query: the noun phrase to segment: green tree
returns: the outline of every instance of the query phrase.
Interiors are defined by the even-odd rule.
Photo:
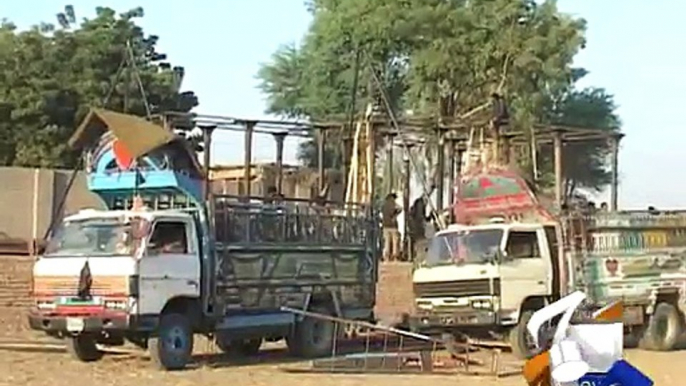
[[[301,44],[284,47],[275,53],[272,61],[262,66],[258,74],[262,88],[268,98],[268,112],[288,117],[325,119],[345,117],[350,111],[353,91],[357,102],[352,108],[359,113],[367,102],[375,98],[368,64],[372,64],[379,73],[397,114],[410,109],[417,115],[437,117],[445,121],[458,120],[465,113],[483,104],[494,91],[501,91],[508,101],[511,111],[511,127],[528,132],[535,122],[580,123],[573,113],[582,99],[591,104],[602,104],[602,99],[584,99],[589,91],[574,91],[574,83],[584,71],[572,67],[572,59],[584,45],[585,21],[559,12],[554,0],[539,2],[531,0],[486,0],[477,2],[462,0],[314,0],[309,5],[314,19]],[[603,148],[595,145],[573,145],[596,161],[569,168],[576,186],[599,187],[606,183],[604,175]],[[617,123],[610,95],[603,94],[609,104],[592,107],[609,115],[589,117],[588,127],[603,126],[607,122]],[[301,147],[300,158],[305,164],[313,164],[314,147],[310,141]],[[358,88],[353,90],[357,53],[361,51],[363,64],[359,67]]]
[[[98,7],[94,19],[86,18],[77,26],[73,8],[67,5],[65,12],[58,15],[59,28],[46,22],[25,31],[18,31],[14,25],[5,21],[0,28],[0,111],[2,115],[0,126],[0,163],[5,165],[56,167],[70,167],[78,157],[66,147],[67,140],[91,106],[101,106],[114,110],[145,116],[148,110],[152,113],[168,110],[188,112],[199,103],[193,92],[179,92],[184,68],[171,66],[166,60],[166,55],[156,52],[157,36],[145,34],[135,21],[143,16],[143,8],[138,8],[119,14],[110,8]],[[117,77],[120,65],[129,53],[128,41],[132,60]]]

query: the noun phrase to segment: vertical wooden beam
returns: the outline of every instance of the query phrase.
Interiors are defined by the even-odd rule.
[[[276,145],[276,166],[277,170],[276,181],[276,188],[278,194],[282,194],[283,178],[283,158],[284,142],[288,132],[280,132],[278,133],[274,133],[273,135]]]
[[[393,143],[395,135],[393,134],[388,134],[386,138],[387,138],[387,169],[386,178],[388,178],[387,189],[389,191],[385,192],[389,194],[394,191],[395,184],[394,175],[394,145]]]
[[[445,130],[439,128],[437,131],[438,135],[437,158],[437,194],[436,199],[437,209],[440,216],[444,208],[444,201],[445,179]]]
[[[376,127],[374,123],[370,123],[370,134],[368,139],[368,143],[370,154],[368,169],[370,171],[370,175],[368,177],[370,180],[370,207],[374,208],[375,204],[377,183],[376,176],[376,153],[377,149],[376,132]]]
[[[253,136],[254,128],[257,122],[255,121],[245,121],[244,146],[244,177],[243,194],[248,200],[251,195],[251,174],[252,152],[252,148]]]
[[[562,132],[560,131],[555,131],[553,134],[554,167],[555,185],[555,201],[558,209],[562,209],[563,199],[563,176],[562,153],[563,149]]]
[[[610,210],[614,212],[618,210],[618,161],[619,143],[622,137],[622,134],[617,134],[610,139],[611,161],[611,174],[610,197]]]
[[[452,206],[454,203],[454,195],[456,167],[456,158],[455,160],[456,153],[456,149],[457,141],[453,138],[448,139],[448,154],[447,156],[449,164],[448,169],[448,181],[449,191],[448,195],[449,201],[449,206]]]
[[[512,158],[511,155],[511,134],[502,134],[501,137],[502,154],[501,155],[500,162],[504,165],[509,166]]]
[[[202,130],[203,140],[203,167],[205,171],[204,192],[204,197],[206,201],[210,198],[211,190],[210,169],[211,171],[211,150],[212,134],[216,127],[217,126],[198,126]]]
[[[325,158],[326,136],[326,131],[322,128],[318,128],[317,145],[317,151],[318,183],[318,189],[320,194],[324,190],[325,184]]]
[[[351,137],[353,131],[344,131],[343,144],[343,153],[342,157],[344,177],[345,188],[347,192],[348,186],[352,182],[348,180],[350,172],[350,166],[352,154],[352,147],[353,141]]]
[[[411,172],[410,157],[409,153],[412,146],[407,146],[403,158],[403,211],[405,220],[404,223],[404,233],[403,248],[408,261],[413,261],[413,250],[411,240],[409,233],[410,228],[409,224],[412,219],[410,217],[410,198]]]

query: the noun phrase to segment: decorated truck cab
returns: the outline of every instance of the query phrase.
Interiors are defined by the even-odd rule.
[[[66,340],[71,354],[82,361],[96,361],[102,354],[97,344],[117,345],[128,341],[149,350],[153,361],[163,369],[182,369],[190,360],[194,333],[210,335],[222,350],[248,354],[256,353],[264,339],[275,340],[285,338],[292,353],[305,356],[320,355],[332,349],[334,331],[332,322],[302,317],[281,310],[282,306],[357,319],[373,319],[376,280],[375,229],[371,211],[347,205],[344,210],[323,202],[314,210],[311,203],[285,199],[280,204],[253,197],[203,195],[203,174],[186,143],[161,127],[135,117],[98,110],[92,118],[109,129],[88,152],[88,188],[102,198],[107,210],[85,210],[65,218],[53,234],[33,270],[35,306],[28,317],[32,328]]]

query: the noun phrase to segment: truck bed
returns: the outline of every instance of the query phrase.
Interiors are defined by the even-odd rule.
[[[335,304],[342,310],[372,310],[375,300],[375,286],[377,277],[375,223],[366,208],[356,205],[316,204],[299,200],[284,200],[277,203],[262,199],[253,199],[248,202],[243,198],[228,196],[217,196],[214,200],[214,234],[218,273],[216,283],[217,293],[228,309],[275,309],[281,306],[302,307],[309,297],[336,297]]]
[[[686,287],[686,213],[681,212],[663,213],[631,212],[619,212],[615,213],[600,213],[566,219],[566,248],[575,270],[575,287],[586,291],[595,302],[604,303],[618,299],[639,303],[649,301],[651,294],[656,291],[683,291]]]

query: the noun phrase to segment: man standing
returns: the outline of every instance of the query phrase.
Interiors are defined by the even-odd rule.
[[[399,249],[399,244],[400,234],[398,228],[398,223],[397,218],[401,211],[400,207],[396,204],[397,195],[394,193],[389,193],[386,197],[382,209],[382,222],[384,243],[383,254],[383,261],[393,261],[398,257]]]

